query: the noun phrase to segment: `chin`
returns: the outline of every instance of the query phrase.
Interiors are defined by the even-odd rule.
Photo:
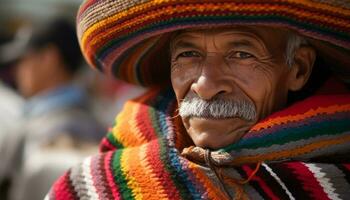
[[[194,142],[197,147],[200,147],[204,149],[217,150],[225,147],[226,146],[228,145],[218,144],[212,144],[204,142]]]
[[[194,135],[190,134],[193,141],[196,146],[206,149],[216,150],[222,148],[223,148],[238,141],[242,137],[243,133],[238,133],[233,132],[225,134],[211,133],[198,133]]]
[[[192,139],[195,145],[202,148],[207,148],[215,150],[218,149],[223,148],[238,141],[250,128],[251,124],[246,121],[236,118],[221,120],[213,120],[193,118],[191,120],[185,121],[185,127],[189,135]]]

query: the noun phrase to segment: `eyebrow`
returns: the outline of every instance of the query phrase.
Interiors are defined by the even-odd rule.
[[[254,49],[256,51],[261,52],[265,52],[269,54],[271,54],[271,52],[263,42],[259,41],[255,42],[245,39],[240,39],[240,40],[229,42],[226,46],[225,44],[225,48],[241,48]]]
[[[236,48],[251,48],[262,49],[269,51],[264,44],[262,44],[260,40],[257,43],[250,40],[246,38],[241,38],[239,39],[232,39],[225,44],[224,43],[223,49],[225,52],[225,49]],[[172,52],[176,49],[178,48],[183,49],[201,49],[201,46],[190,40],[184,40],[184,38],[183,37],[195,39],[197,37],[190,35],[183,36],[177,37],[181,34],[175,34],[173,42],[170,43],[170,52]]]
[[[245,48],[243,47],[248,48],[257,47],[257,45],[253,44],[254,43],[248,40],[242,39],[243,40],[232,41],[227,44],[225,44],[225,48]],[[199,49],[200,47],[194,43],[189,41],[185,41],[180,39],[180,40],[174,42],[176,43],[171,44],[170,49],[172,51],[176,48],[184,49],[188,48],[192,48]]]
[[[230,42],[226,45],[225,46],[237,48],[246,47],[257,47],[254,43],[248,40],[242,39],[241,40],[233,41]]]
[[[174,42],[171,46],[172,48],[176,48],[174,47],[179,48],[198,48],[200,47],[192,42],[186,41],[180,39],[180,40]]]

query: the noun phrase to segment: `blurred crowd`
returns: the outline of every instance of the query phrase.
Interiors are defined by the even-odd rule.
[[[26,20],[11,27],[12,30],[1,30],[0,35],[0,163],[0,199],[6,200],[37,199],[42,199],[48,191],[53,181],[57,179],[62,173],[88,155],[92,155],[97,153],[99,142],[113,123],[114,116],[120,111],[123,102],[142,93],[143,89],[128,85],[120,81],[108,79],[97,73],[93,73],[83,61],[77,40],[75,29],[73,23],[74,19],[69,20],[59,17],[53,19],[36,22]]]

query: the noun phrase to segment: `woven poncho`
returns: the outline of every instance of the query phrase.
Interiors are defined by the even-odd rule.
[[[183,126],[177,112],[177,104],[172,89],[153,89],[141,97],[126,103],[122,112],[117,116],[115,125],[102,142],[100,154],[88,158],[81,164],[72,168],[54,184],[46,198],[56,200],[87,199],[109,200],[116,199],[158,200],[163,199],[317,199],[350,199],[350,91],[336,95],[315,95],[271,115],[258,123],[237,142],[217,151],[212,151],[194,147]],[[77,19],[78,37],[83,54],[90,65],[109,75],[122,79],[130,83],[147,86],[166,85],[169,81],[168,37],[170,32],[191,28],[216,27],[238,25],[257,25],[279,27],[294,31],[310,40],[320,55],[341,80],[346,80],[350,77],[348,54],[350,47],[350,4],[348,0],[170,0],[85,0],[79,10]]]
[[[350,199],[350,95],[319,95],[308,98],[272,115],[255,125],[239,142],[214,152],[206,151],[197,147],[184,148],[191,144],[183,137],[185,134],[176,114],[176,103],[171,89],[164,90],[154,90],[135,100],[127,102],[123,110],[116,119],[116,124],[102,142],[100,154],[86,159],[82,164],[71,169],[55,183],[47,197],[54,200],[86,199],[144,199],[148,200],[171,199],[251,199]]]

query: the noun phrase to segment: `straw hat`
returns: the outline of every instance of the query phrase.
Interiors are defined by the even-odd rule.
[[[259,25],[280,27],[292,30],[308,38],[320,54],[344,80],[350,77],[350,0],[262,0],[258,1],[248,0],[112,0],[87,0],[81,5],[77,19],[78,35],[82,51],[89,64],[109,75],[122,79],[130,83],[148,86],[169,81],[169,61],[167,47],[169,34],[163,34],[182,29],[211,26],[210,27],[236,25]]]

